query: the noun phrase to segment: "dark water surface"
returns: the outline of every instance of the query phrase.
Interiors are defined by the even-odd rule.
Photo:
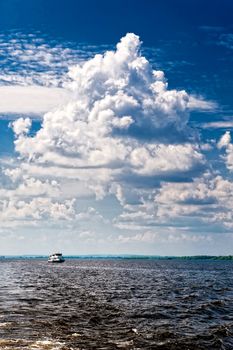
[[[180,349],[233,349],[233,263],[224,261],[139,260],[117,260],[71,259],[60,265],[50,265],[44,260],[5,260],[0,261],[0,349],[62,349]]]

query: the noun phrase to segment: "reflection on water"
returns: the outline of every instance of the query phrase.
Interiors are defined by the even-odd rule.
[[[88,349],[180,349],[189,350],[210,349],[233,349],[233,262],[215,261],[143,260],[67,260],[63,265],[50,265],[44,260],[6,260],[0,261],[0,349],[45,349],[49,350]]]

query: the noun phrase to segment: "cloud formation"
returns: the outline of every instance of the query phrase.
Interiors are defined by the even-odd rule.
[[[116,178],[121,174],[133,174],[147,176],[185,172],[189,171],[205,162],[203,155],[200,153],[198,145],[193,142],[195,135],[188,125],[190,96],[184,91],[169,90],[163,72],[153,70],[148,61],[140,53],[140,42],[139,37],[133,34],[127,34],[117,45],[116,51],[107,51],[104,55],[99,54],[84,63],[72,67],[68,73],[71,80],[69,87],[73,92],[73,98],[64,107],[52,112],[45,114],[41,128],[34,137],[30,137],[25,134],[19,136],[15,142],[15,146],[21,157],[41,166],[50,165],[67,168],[85,169],[111,169],[112,178]]]
[[[41,102],[48,92],[48,105],[52,103],[53,97],[57,100],[56,92],[68,91],[65,101],[59,96],[59,105],[42,116],[40,130],[31,132],[32,120],[27,116],[20,117],[11,124],[15,137],[15,148],[18,157],[16,168],[11,164],[2,168],[2,181],[4,185],[0,192],[1,216],[6,225],[15,221],[23,224],[43,222],[60,222],[74,232],[78,231],[77,237],[93,242],[96,230],[102,231],[103,225],[106,231],[116,233],[114,240],[120,244],[130,242],[172,242],[176,241],[197,242],[210,241],[209,236],[195,232],[194,226],[221,225],[227,230],[231,227],[232,213],[232,186],[230,181],[217,173],[207,162],[205,154],[214,150],[221,154],[226,151],[224,158],[229,170],[233,169],[231,137],[228,131],[217,143],[215,139],[203,144],[198,130],[189,125],[190,110],[216,110],[216,103],[192,96],[183,90],[170,89],[164,73],[153,68],[148,60],[142,55],[140,37],[129,32],[117,45],[115,49],[72,64],[62,84],[63,88],[54,87],[8,87],[18,92],[28,88],[35,98],[41,113],[44,107]],[[114,207],[108,218],[101,207],[111,199]],[[162,239],[159,233],[164,233],[167,228],[170,232]],[[34,108],[25,104],[25,114]],[[111,234],[106,235],[110,243],[113,239]],[[180,234],[177,228],[186,232]],[[189,228],[192,233],[189,237]]]
[[[50,110],[57,109],[59,105],[64,105],[69,99],[69,91],[65,90],[65,89],[40,86],[15,86],[0,86],[0,94],[1,98],[0,103],[0,113],[6,115],[12,114],[21,115],[30,115],[31,117],[35,116],[39,117]]]
[[[217,145],[219,149],[223,149],[225,150],[225,154],[223,157],[223,158],[225,161],[226,166],[229,171],[232,172],[233,170],[233,145],[231,142],[231,135],[229,131],[226,131],[226,132],[220,139]]]
[[[67,74],[68,67],[88,59],[95,53],[103,50],[102,46],[89,45],[85,44],[79,44],[68,42],[62,43],[38,33],[25,34],[18,32],[11,31],[9,32],[0,33],[1,70],[0,77],[0,85],[5,86],[13,85],[20,86],[34,86],[61,87],[65,84],[68,78]]]

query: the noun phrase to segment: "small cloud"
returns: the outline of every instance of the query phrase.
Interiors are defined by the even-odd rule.
[[[205,100],[201,97],[196,97],[198,96],[191,95],[189,98],[188,108],[191,110],[195,110],[210,111],[216,111],[218,105],[216,102],[212,101]]]
[[[13,130],[16,136],[19,136],[23,134],[27,134],[28,133],[30,128],[31,128],[31,119],[29,118],[19,118],[11,124]]]
[[[220,36],[218,44],[227,48],[231,50],[233,49],[233,33],[225,33],[227,34],[223,34]]]
[[[217,145],[217,146],[219,149],[224,148],[225,148],[230,144],[231,140],[231,136],[229,131],[227,131],[220,139]]]
[[[210,151],[214,148],[213,147],[212,145],[208,143],[205,143],[200,145],[200,149],[203,151]]]
[[[199,125],[201,128],[208,129],[219,129],[224,128],[222,129],[229,128],[233,128],[233,122],[229,121],[218,121],[216,122],[211,122],[203,123]]]

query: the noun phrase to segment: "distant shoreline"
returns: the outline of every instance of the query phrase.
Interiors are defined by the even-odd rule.
[[[65,255],[63,256],[67,259],[101,259],[121,259],[154,260],[229,260],[227,261],[232,260],[233,262],[233,255],[226,255],[221,256],[207,255],[184,256],[163,256],[141,255],[131,255],[127,254],[129,255]],[[19,259],[23,260],[32,259],[46,259],[49,257],[46,255],[7,255],[3,256],[4,255],[0,256],[0,260]]]

